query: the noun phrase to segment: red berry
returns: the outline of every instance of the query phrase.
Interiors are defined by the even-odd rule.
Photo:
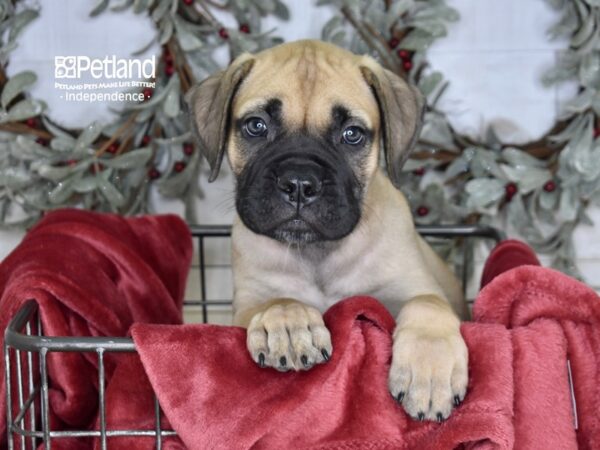
[[[117,152],[120,146],[118,142],[114,142],[110,144],[110,146],[105,150],[109,153],[113,154]]]
[[[546,182],[543,187],[544,191],[548,192],[552,192],[556,189],[556,185],[554,181],[550,180],[551,181]]]
[[[186,166],[185,162],[181,161],[179,161],[175,163],[174,168],[175,172],[181,173],[185,168]]]
[[[184,4],[189,6],[193,4],[194,2],[194,0],[183,0],[183,2]]]
[[[25,121],[26,125],[31,128],[35,128],[37,125],[37,120],[34,118],[30,118]]]
[[[406,60],[410,58],[410,52],[406,50],[402,49],[401,49],[397,51],[398,58],[399,57],[404,60]]]
[[[174,66],[172,65],[166,65],[165,69],[165,73],[168,77],[172,76],[175,71]]]
[[[66,165],[71,166],[71,167],[76,165],[78,161],[76,160],[71,159],[66,161]]]
[[[409,60],[405,60],[403,63],[403,67],[405,71],[410,71],[412,69],[413,65],[411,61]]]
[[[594,138],[596,138],[600,136],[600,127],[596,127],[595,129],[594,127],[593,134]]]
[[[153,180],[159,178],[161,174],[156,168],[151,168],[148,172],[148,177]]]
[[[153,94],[153,89],[149,88],[145,88],[143,91],[144,98],[146,99],[146,100],[151,98]]]
[[[505,197],[507,201],[510,201],[514,195],[518,192],[518,188],[516,184],[511,182],[505,185]]]
[[[229,35],[227,30],[225,28],[221,28],[218,33],[221,38],[224,39],[228,39]]]
[[[188,142],[183,144],[183,150],[184,154],[188,156],[192,155],[194,151],[194,147],[193,144]]]
[[[250,28],[248,24],[242,24],[241,26],[240,24],[239,30],[243,33],[249,34],[250,32]]]
[[[422,217],[426,216],[429,212],[429,211],[428,207],[424,206],[419,206],[417,209],[417,215],[421,217]]]
[[[394,37],[390,39],[388,43],[390,47],[390,48],[394,49],[395,48],[399,45],[400,41],[396,38]]]
[[[413,174],[419,176],[423,176],[425,173],[425,168],[423,167],[421,167],[414,170],[413,169]]]
[[[141,141],[142,145],[148,145],[152,140],[151,136],[147,135],[144,135]]]
[[[49,143],[50,142],[46,139],[40,137],[36,139],[36,143],[40,144],[38,145],[47,146]]]

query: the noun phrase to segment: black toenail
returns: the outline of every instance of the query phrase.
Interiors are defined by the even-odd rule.
[[[322,349],[321,351],[322,355],[325,360],[325,361],[329,361],[330,357],[330,356],[327,350],[326,349]]]
[[[397,397],[397,401],[400,403],[402,403],[403,399],[405,395],[405,393],[406,392],[403,391],[399,392],[399,393]]]
[[[282,367],[286,367],[287,363],[287,360],[285,356],[282,356],[280,359],[280,366]]]
[[[418,415],[418,419],[419,421],[423,421],[425,417],[425,416],[424,412],[419,412]]]
[[[305,367],[309,367],[308,361],[308,357],[306,355],[302,355],[301,357],[301,361],[304,366]]]
[[[265,355],[262,353],[260,353],[258,359],[258,363],[261,368],[264,368],[265,366]]]
[[[441,412],[438,412],[436,416],[438,422],[442,422],[444,419],[444,418]]]
[[[457,395],[455,395],[453,401],[455,406],[459,406],[461,402],[461,400],[459,396]]]

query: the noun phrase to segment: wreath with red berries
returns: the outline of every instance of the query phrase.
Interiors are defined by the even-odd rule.
[[[600,54],[594,50],[600,46],[600,3],[596,0],[546,1],[563,12],[560,20],[550,31],[551,36],[566,36],[571,40],[556,66],[544,76],[547,84],[576,79],[581,86],[578,95],[566,104],[560,121],[541,139],[520,146],[501,142],[491,128],[481,141],[455,131],[436,105],[447,84],[441,74],[427,65],[426,50],[436,40],[446,35],[449,24],[459,18],[457,13],[442,0],[319,0],[316,5],[335,8],[336,14],[322,29],[322,38],[360,53],[371,53],[385,66],[415,83],[427,98],[425,124],[416,150],[404,168],[404,190],[420,223],[490,223],[518,233],[540,252],[552,254],[554,267],[577,276],[572,236],[579,223],[590,223],[585,208],[600,198],[600,129],[597,117],[600,113]],[[199,154],[194,150],[183,108],[183,93],[198,80],[221,68],[212,57],[217,49],[227,45],[231,58],[245,51],[256,51],[282,42],[271,34],[261,32],[261,19],[270,13],[286,20],[289,12],[281,0],[127,0],[115,6],[108,0],[101,0],[91,14],[96,15],[111,7],[115,11],[131,8],[138,14],[148,14],[157,26],[156,40],[163,48],[154,89],[143,89],[143,103],[125,107],[115,122],[105,126],[95,123],[79,130],[64,129],[51,120],[42,101],[31,98],[26,89],[37,79],[31,71],[8,78],[0,68],[0,225],[26,227],[47,210],[68,205],[126,214],[147,212],[149,188],[154,184],[162,196],[183,199],[188,220],[194,222],[201,167]],[[7,0],[0,9],[0,22],[5,31],[0,42],[0,55],[7,55],[16,45],[17,36],[38,12]],[[225,27],[212,12],[218,9],[236,19],[237,27]],[[455,243],[441,250],[461,264],[463,255]],[[473,250],[467,246],[467,258]]]

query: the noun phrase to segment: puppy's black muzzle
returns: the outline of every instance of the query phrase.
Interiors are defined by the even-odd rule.
[[[285,242],[306,243],[317,241],[340,239],[350,233],[360,218],[360,197],[356,178],[346,158],[321,140],[307,135],[293,135],[275,142],[262,149],[249,161],[238,179],[236,194],[236,208],[244,224],[253,231]]]

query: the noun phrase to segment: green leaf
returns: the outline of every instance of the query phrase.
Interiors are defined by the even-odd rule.
[[[18,121],[37,116],[42,113],[46,106],[44,102],[36,100],[30,99],[26,99],[19,102],[12,107],[6,115],[0,118],[0,122]]]
[[[577,116],[571,120],[565,129],[558,133],[550,136],[549,135],[548,139],[553,142],[559,143],[571,140],[575,135],[579,133],[584,125],[585,120],[583,116]]]
[[[336,29],[342,26],[343,22],[343,18],[337,15],[333,17],[323,26],[321,34],[322,39],[329,42],[331,36]]]
[[[591,88],[600,88],[600,54],[597,52],[591,52],[583,56],[579,69],[579,80],[583,86]]]
[[[419,88],[424,96],[428,97],[436,88],[443,80],[443,76],[440,71],[436,71],[426,76],[422,76],[419,82]]]
[[[164,16],[168,11],[172,0],[161,0],[159,4],[155,7],[152,13],[152,18],[155,22],[159,22]]]
[[[120,191],[109,181],[101,177],[98,177],[98,188],[99,190],[107,200],[111,206],[114,211],[125,204],[125,199]]]
[[[288,21],[290,17],[290,15],[288,7],[281,1],[277,0],[276,3],[275,10],[274,8],[273,14],[277,17],[282,20]]]
[[[103,130],[104,126],[96,121],[83,128],[75,143],[75,151],[79,151],[83,149],[87,148],[99,137]]]
[[[75,182],[82,174],[74,174],[74,175],[58,183],[54,189],[48,194],[48,198],[50,202],[55,205],[63,204],[72,196],[74,191],[73,186]]]
[[[158,41],[160,45],[165,45],[169,40],[173,34],[174,27],[173,22],[169,17],[164,17],[160,22],[159,29],[160,33],[159,34]]]
[[[331,36],[330,37],[329,42],[330,42],[335,45],[339,46],[343,46],[344,42],[345,42],[346,34],[345,30],[339,30],[336,32]]]
[[[99,0],[94,8],[90,13],[89,16],[91,17],[95,17],[105,11],[109,4],[109,0]]]
[[[413,27],[416,29],[422,30],[435,38],[445,36],[447,33],[447,28],[444,23],[434,19],[435,20],[420,20],[410,21],[406,24]],[[403,46],[407,45],[403,40]]]
[[[152,148],[141,148],[139,149],[130,151],[111,159],[102,160],[102,162],[105,166],[117,169],[131,169],[137,167],[144,166],[149,161],[152,156]]]
[[[145,11],[151,6],[150,4],[150,0],[134,0],[133,9],[135,14],[140,14]]]
[[[51,140],[50,145],[51,149],[62,152],[72,152],[74,148],[75,142],[76,141],[72,138],[59,136]]]
[[[176,17],[175,22],[176,35],[179,43],[183,51],[188,52],[200,49],[204,44],[200,38],[194,35],[184,22]]]
[[[591,145],[590,139],[582,139],[581,143],[577,147],[574,151],[571,158],[571,166],[582,175],[585,181],[590,181],[598,179],[600,176],[600,142],[595,143],[595,145]]]
[[[400,45],[405,49],[419,52],[427,50],[437,37],[441,37],[444,35],[434,36],[428,32],[421,29],[414,29],[402,40]]]
[[[98,188],[98,177],[94,176],[87,176],[76,180],[73,184],[73,190],[78,193],[88,193],[93,191]]]
[[[553,211],[556,207],[557,203],[558,203],[559,195],[557,191],[551,192],[547,192],[542,190],[539,196],[539,203],[542,208],[549,211]]]
[[[482,178],[491,175],[496,178],[504,179],[505,175],[498,164],[497,159],[497,153],[491,151],[483,148],[473,147],[474,153],[470,162],[470,166],[472,174],[475,178]]]
[[[518,167],[547,167],[545,162],[530,155],[524,151],[513,147],[506,147],[501,153],[503,159],[513,166]]]
[[[123,0],[121,3],[116,5],[112,7],[111,8],[112,11],[117,12],[123,11],[127,9],[132,5],[134,0]]]
[[[18,190],[23,188],[33,183],[31,173],[22,166],[16,167],[8,167],[0,170],[0,187],[9,189],[14,190]]]
[[[466,183],[465,190],[469,195],[467,199],[467,206],[477,209],[489,206],[502,198],[505,194],[504,183],[496,179],[490,178],[477,178]]]
[[[11,77],[6,84],[0,97],[0,103],[5,110],[9,103],[37,80],[36,74],[30,71],[25,71]]]
[[[23,30],[30,22],[34,20],[39,16],[38,12],[32,9],[26,9],[15,16],[12,26],[9,33],[8,41],[14,41]]]
[[[571,47],[577,48],[583,46],[592,36],[595,30],[596,16],[595,14],[588,14],[584,7],[579,8],[581,17],[583,17],[583,23],[575,34],[571,37]]]
[[[446,180],[450,180],[460,174],[468,172],[469,168],[469,162],[462,157],[458,157],[453,160],[448,166],[445,171],[444,176]]]
[[[447,150],[456,150],[456,147],[453,141],[453,136],[450,128],[445,118],[432,113],[426,113],[424,123],[420,137],[420,141],[432,144],[432,145],[440,147]]]
[[[173,76],[175,79],[171,85],[167,94],[164,102],[162,106],[162,109],[166,116],[170,118],[174,118],[178,116],[180,111],[180,99],[181,95],[179,77]]]
[[[82,161],[73,166],[55,166],[44,164],[37,168],[37,173],[42,177],[51,181],[58,182],[65,179],[71,174],[75,172],[80,172],[87,169],[89,166],[89,161]]]
[[[564,221],[571,221],[575,220],[577,213],[577,206],[579,202],[575,194],[575,190],[572,188],[566,188],[562,190],[560,197],[560,202],[558,212],[558,217]]]
[[[385,28],[387,29],[391,27],[400,17],[411,9],[414,5],[414,0],[397,0],[392,2],[386,15],[386,19]]]
[[[590,108],[593,98],[593,93],[594,93],[592,89],[586,89],[578,95],[564,104],[564,111],[561,113],[560,118],[563,119],[577,113],[581,113]]]

